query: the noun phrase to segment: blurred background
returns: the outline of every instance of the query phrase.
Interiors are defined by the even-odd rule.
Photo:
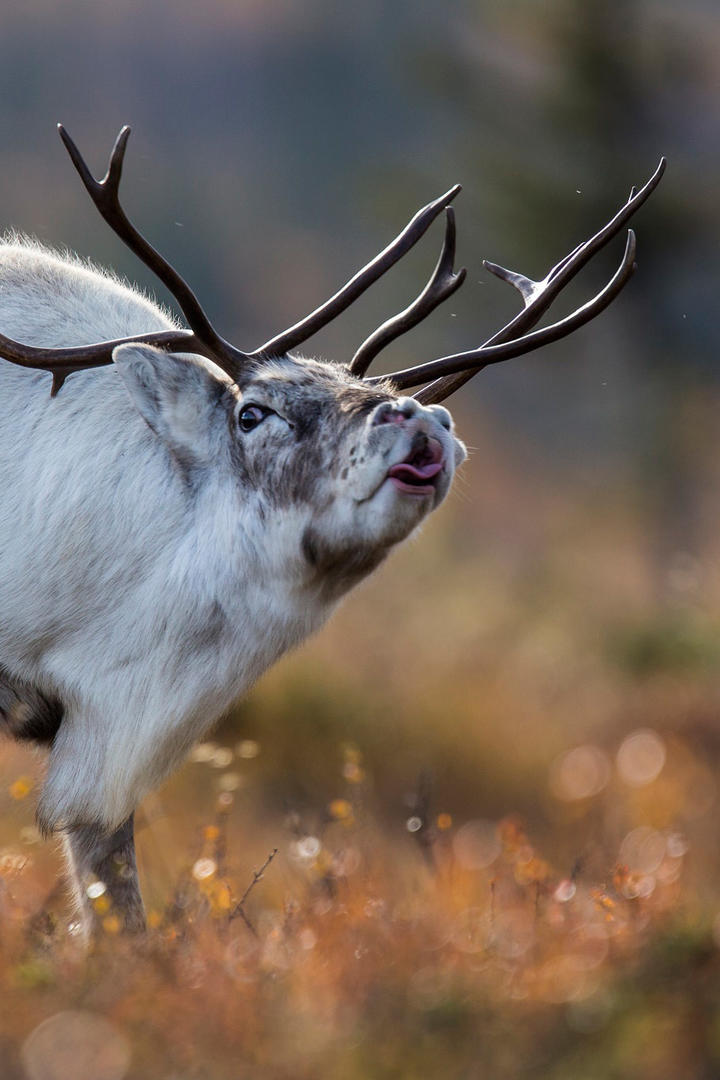
[[[261,863],[272,845],[291,862],[289,845],[317,835],[351,804],[376,845],[387,844],[399,867],[426,856],[415,845],[473,824],[520,818],[559,881],[610,880],[618,860],[645,881],[646,898],[663,882],[657,866],[633,853],[637,829],[662,847],[666,862],[686,855],[682,903],[687,925],[713,926],[720,880],[720,373],[716,301],[720,289],[720,25],[714,0],[10,0],[0,10],[0,218],[4,225],[80,252],[166,300],[163,291],[100,221],[54,132],[63,122],[99,176],[117,132],[125,122],[133,127],[123,180],[124,205],[138,226],[192,283],[218,329],[250,349],[316,307],[398,232],[415,210],[456,182],[459,264],[469,268],[459,293],[380,358],[387,371],[480,344],[518,307],[513,292],[482,269],[483,257],[540,279],[556,260],[597,230],[666,155],[669,169],[659,189],[632,222],[638,235],[638,273],[609,311],[568,340],[483,372],[451,400],[460,432],[473,452],[445,506],[416,541],[399,550],[316,639],[268,675],[139,818],[139,849],[151,902],[162,905],[194,842],[224,794],[239,874]],[[437,257],[441,225],[341,318],[306,347],[322,357],[347,360],[372,328],[405,305],[423,285]],[[60,864],[32,831],[38,767],[31,754],[0,747],[1,843],[30,854],[48,889]],[[594,293],[609,275],[623,251],[618,240],[568,289],[558,316]],[[679,1059],[683,1076],[714,1076],[706,1044]]]

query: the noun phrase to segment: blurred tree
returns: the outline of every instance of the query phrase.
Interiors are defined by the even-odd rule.
[[[696,139],[712,93],[705,65],[696,62],[697,37],[678,35],[675,20],[641,0],[612,5],[602,0],[561,0],[541,7],[526,0],[504,4],[466,0],[453,61],[447,41],[437,40],[432,61],[417,69],[434,71],[433,84],[459,114],[457,155],[469,175],[486,177],[492,222],[484,249],[502,241],[510,266],[542,268],[583,236],[589,236],[608,215],[608,202],[626,187],[629,175],[643,182],[662,152],[669,157],[668,175],[647,211],[639,219],[641,269],[621,303],[585,336],[553,348],[554,372],[558,373],[557,357],[573,357],[570,379],[567,367],[552,389],[563,418],[563,435],[579,450],[588,437],[588,410],[580,398],[597,395],[599,360],[616,385],[606,399],[624,418],[627,453],[634,462],[636,494],[647,503],[648,527],[653,537],[658,589],[662,591],[669,559],[679,551],[699,552],[703,545],[702,503],[708,475],[704,463],[715,440],[716,422],[706,400],[718,401],[717,332],[712,300],[720,288],[720,268],[709,247],[717,233],[717,208],[706,199],[707,177],[693,174],[693,163],[702,152]],[[606,453],[616,432],[609,414],[599,444],[590,445],[591,453]],[[583,381],[576,353],[584,348],[607,350],[594,358]],[[717,149],[704,163],[716,182],[720,171]],[[558,378],[545,369],[542,379]],[[570,198],[571,184],[581,198]]]

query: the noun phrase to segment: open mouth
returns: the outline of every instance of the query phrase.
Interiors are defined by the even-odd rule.
[[[396,489],[414,495],[426,495],[435,493],[438,476],[444,469],[444,457],[442,445],[436,438],[423,438],[422,442],[411,452],[406,460],[390,467],[387,475]]]

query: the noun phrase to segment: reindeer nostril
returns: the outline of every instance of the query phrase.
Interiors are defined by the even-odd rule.
[[[378,425],[391,422],[393,418],[392,414],[394,410],[393,402],[386,402],[377,407],[372,418],[372,425]]]
[[[412,399],[401,398],[393,402],[386,402],[377,407],[372,419],[372,424],[377,425],[389,423],[403,423],[414,414],[416,408],[409,408],[404,404],[408,401],[412,401]]]

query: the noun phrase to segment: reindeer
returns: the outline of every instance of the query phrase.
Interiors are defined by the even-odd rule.
[[[188,750],[270,665],[323,624],[344,594],[367,575],[443,501],[466,451],[442,402],[485,365],[514,357],[565,336],[601,312],[619,293],[635,269],[635,238],[631,229],[618,271],[591,301],[550,327],[532,329],[569,280],[619,231],[659,183],[665,162],[602,229],[535,281],[486,261],[487,269],[519,291],[524,309],[482,346],[379,377],[366,375],[378,352],[427,316],[462,285],[466,270],[455,271],[454,187],[419,211],[389,245],[310,315],[248,353],[227,342],[214,329],[187,283],[133,226],[120,205],[119,188],[129,129],[120,131],[104,178],[97,182],[62,125],[59,132],[91,200],[115,233],[167,285],[187,323],[187,328],[112,275],[18,237],[0,246],[0,574],[0,727],[49,751],[47,773],[36,814],[41,830],[63,834],[73,888],[86,935],[95,928],[87,883],[100,878],[127,931],[145,926],[134,853],[133,814],[140,800],[181,762]],[[299,355],[297,348],[342,312],[408,251],[443,213],[446,233],[437,267],[418,299],[368,337],[349,363],[327,363]],[[43,392],[44,371],[53,374],[50,399]]]

